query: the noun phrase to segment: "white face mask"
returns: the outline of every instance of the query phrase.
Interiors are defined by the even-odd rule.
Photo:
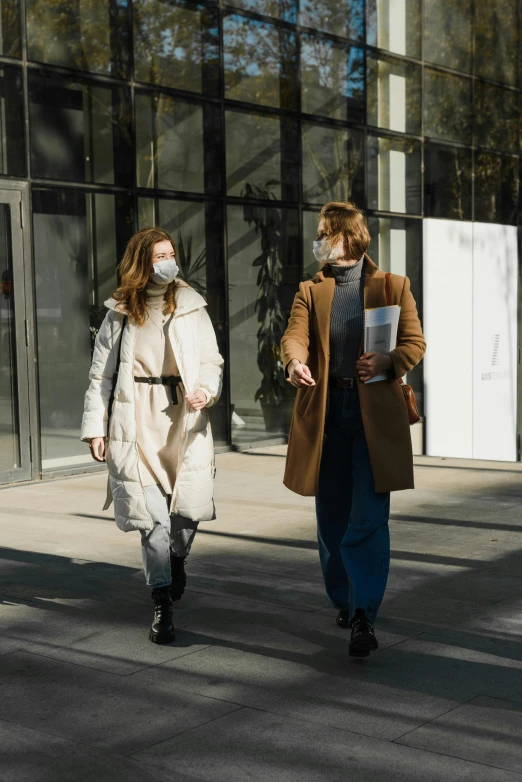
[[[150,275],[150,280],[157,284],[169,284],[174,281],[179,272],[179,269],[174,259],[170,259],[158,262],[153,265],[153,271]]]
[[[344,248],[340,247],[335,248],[331,248],[327,240],[323,239],[324,240],[317,240],[313,242],[313,251],[316,258],[320,263],[332,262],[334,263],[344,256]]]

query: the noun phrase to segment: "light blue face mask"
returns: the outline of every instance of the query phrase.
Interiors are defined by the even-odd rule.
[[[335,262],[342,258],[344,254],[344,249],[338,248],[331,248],[327,240],[323,239],[324,240],[315,240],[313,243],[313,252],[316,258],[320,263]]]
[[[157,284],[168,284],[174,281],[179,272],[179,269],[174,259],[170,259],[158,262],[153,265],[153,271],[150,275],[150,280]]]

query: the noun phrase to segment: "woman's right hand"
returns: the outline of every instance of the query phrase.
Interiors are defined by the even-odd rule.
[[[96,437],[91,439],[89,446],[91,451],[91,454],[94,460],[100,462],[105,462],[105,437]]]
[[[298,388],[314,386],[315,382],[311,375],[310,369],[304,364],[303,364],[296,359],[292,359],[289,363],[287,368],[288,372],[288,380],[294,387]]]

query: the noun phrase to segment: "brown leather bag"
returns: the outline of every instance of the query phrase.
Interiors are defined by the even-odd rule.
[[[402,389],[408,412],[409,424],[411,425],[420,421],[420,416],[418,410],[414,392],[411,386],[403,382],[402,378],[398,378],[401,389]],[[390,282],[390,273],[386,273],[385,278],[385,285],[387,305],[391,306],[392,304]]]

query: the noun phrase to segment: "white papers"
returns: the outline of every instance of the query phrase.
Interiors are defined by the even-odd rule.
[[[381,353],[388,353],[396,347],[397,333],[401,307],[398,305],[394,305],[364,310],[364,353],[372,352]],[[370,379],[365,383],[371,383],[387,379],[387,375],[383,373]]]

